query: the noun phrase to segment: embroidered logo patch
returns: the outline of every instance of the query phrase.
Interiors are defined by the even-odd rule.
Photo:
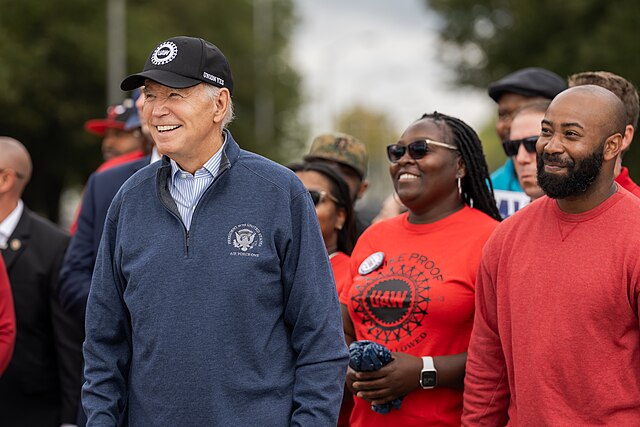
[[[257,252],[263,243],[263,237],[259,228],[252,224],[244,223],[235,226],[229,231],[227,241],[228,244],[237,250],[230,252],[230,255],[235,256],[251,256],[256,257],[260,256]]]
[[[163,65],[168,63],[172,61],[176,57],[178,52],[178,48],[176,44],[170,41],[167,41],[162,43],[156,48],[151,57],[151,62],[155,65]]]

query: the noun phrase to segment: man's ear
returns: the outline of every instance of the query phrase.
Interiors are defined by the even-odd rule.
[[[10,173],[10,171],[6,171],[6,173],[0,173],[0,194],[2,194],[11,191],[15,184],[15,182],[17,178],[15,174],[16,173]]]
[[[215,100],[215,105],[216,109],[213,120],[214,120],[214,123],[221,123],[229,107],[230,101],[230,94],[227,88],[221,88],[220,92],[218,96]]]
[[[605,161],[613,160],[621,153],[623,145],[623,137],[619,132],[610,136],[605,140],[603,157]]]

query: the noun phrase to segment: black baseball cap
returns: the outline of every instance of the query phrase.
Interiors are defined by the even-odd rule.
[[[540,96],[548,99],[552,99],[558,94],[568,88],[566,80],[555,73],[543,68],[534,67],[530,67],[519,70],[507,75],[499,80],[490,84],[488,88],[488,94],[496,103],[504,93],[514,93],[529,97],[535,97]]]
[[[144,85],[145,79],[149,79],[168,87],[177,88],[185,88],[194,86],[202,82],[208,83],[221,88],[224,87],[233,93],[233,80],[229,63],[221,51],[213,44],[200,38],[177,36],[169,39],[159,44],[150,55],[142,72],[128,76],[122,82],[120,86],[122,90],[129,91]]]

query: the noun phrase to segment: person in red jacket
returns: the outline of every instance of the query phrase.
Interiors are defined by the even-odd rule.
[[[638,425],[640,418],[640,227],[640,200],[613,181],[615,164],[622,148],[626,122],[624,105],[613,93],[599,86],[587,85],[568,89],[553,100],[545,115],[536,148],[538,183],[547,195],[536,200],[500,224],[485,246],[476,284],[476,313],[466,366],[463,426],[505,426],[625,426]]]
[[[616,160],[615,171],[615,181],[624,188],[640,198],[640,187],[630,178],[628,168],[622,166],[622,160],[624,155],[629,149],[632,142],[637,125],[640,111],[640,101],[638,92],[636,88],[631,82],[624,78],[611,72],[603,71],[588,71],[571,75],[568,80],[569,87],[590,84],[600,86],[614,93],[623,102],[626,112],[626,123],[621,154]]]
[[[12,294],[6,269],[2,257],[0,257],[0,377],[10,362],[13,352],[16,332],[15,321],[15,317]]]
[[[475,279],[483,245],[499,222],[500,216],[490,185],[489,174],[479,138],[470,127],[458,119],[437,113],[422,116],[407,128],[398,142],[387,147],[391,179],[400,200],[408,209],[407,213],[373,224],[360,237],[350,259],[352,282],[340,295],[346,341],[367,340],[382,344],[392,352],[393,360],[378,370],[371,372],[357,372],[350,368],[347,374],[347,386],[357,396],[349,425],[357,427],[460,425],[462,409],[462,387],[467,348],[473,320]],[[401,407],[384,414],[372,411],[372,404],[381,405],[403,397]]]

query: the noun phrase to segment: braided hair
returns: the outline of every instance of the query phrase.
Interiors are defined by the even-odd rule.
[[[454,140],[466,166],[466,173],[462,180],[462,199],[464,203],[481,211],[498,221],[502,221],[494,196],[493,189],[488,168],[480,140],[476,132],[468,125],[460,119],[436,112],[429,114],[424,114],[419,120],[429,119],[437,123],[444,123],[453,134]]]
[[[320,174],[327,178],[331,186],[331,190],[330,194],[338,200],[336,204],[338,208],[344,209],[345,213],[345,221],[342,228],[338,232],[337,249],[345,254],[350,255],[355,245],[356,239],[355,216],[352,199],[350,193],[349,188],[345,180],[337,169],[321,161],[306,161],[308,162],[288,164],[288,168],[295,172],[303,172],[312,171]]]

